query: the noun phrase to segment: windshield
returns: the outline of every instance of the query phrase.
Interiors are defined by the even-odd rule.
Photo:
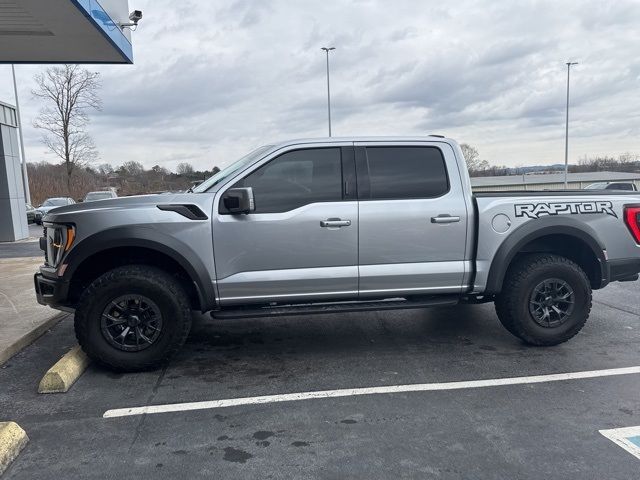
[[[88,193],[85,198],[85,201],[91,201],[105,199],[109,199],[113,198],[111,193],[109,192],[97,192],[93,193]]]
[[[271,145],[266,145],[258,148],[234,162],[230,165],[215,174],[203,182],[192,190],[195,193],[200,193],[205,192],[214,186],[223,181],[227,178],[259,158],[265,152],[273,146]]]
[[[44,206],[63,206],[68,204],[66,199],[62,198],[51,198],[53,199],[48,199],[41,205]]]
[[[585,187],[585,189],[592,190],[606,189],[607,185],[607,183],[599,182],[601,183],[594,183],[589,185]]]

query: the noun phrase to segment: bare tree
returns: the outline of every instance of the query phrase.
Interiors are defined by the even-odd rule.
[[[481,160],[477,149],[469,144],[464,143],[460,145],[469,171],[471,173],[483,170],[489,168],[489,163],[485,160]]]
[[[44,130],[43,143],[64,162],[68,194],[71,195],[71,177],[76,167],[97,159],[98,155],[94,142],[86,131],[86,127],[89,122],[89,110],[101,110],[101,101],[97,94],[100,84],[98,72],[91,72],[77,65],[54,66],[34,76],[37,86],[32,92],[35,97],[42,99],[45,103],[34,123],[35,127]]]
[[[100,174],[104,176],[107,176],[113,174],[115,170],[113,166],[108,163],[104,163],[99,165],[97,169]]]
[[[640,155],[630,152],[625,152],[621,154],[620,153],[618,160],[619,163],[623,165],[636,163],[640,162]]]
[[[127,161],[120,166],[118,170],[122,172],[125,175],[132,177],[138,177],[145,171],[143,166],[140,162],[134,161]]]
[[[194,170],[192,165],[186,162],[182,162],[177,165],[177,174],[180,175],[188,175],[193,174]]]

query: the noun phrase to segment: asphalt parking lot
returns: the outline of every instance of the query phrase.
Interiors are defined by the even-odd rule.
[[[238,478],[290,478],[603,479],[638,479],[640,460],[597,432],[602,429],[640,425],[640,374],[446,391],[404,392],[293,401],[108,418],[102,416],[111,409],[336,389],[438,382],[467,381],[640,366],[640,282],[611,285],[596,294],[591,317],[581,334],[564,345],[548,348],[528,348],[501,328],[491,304],[438,309],[323,316],[214,321],[198,314],[187,345],[166,369],[140,374],[117,374],[91,366],[67,394],[39,396],[35,391],[42,374],[74,344],[71,321],[63,322],[0,368],[0,411],[27,430],[31,442],[5,474],[6,479],[82,478]]]
[[[39,244],[36,238],[42,236],[43,232],[43,227],[35,224],[29,224],[29,235],[31,239],[17,242],[0,242],[0,258],[10,258],[29,257],[42,256],[42,252],[39,247]]]

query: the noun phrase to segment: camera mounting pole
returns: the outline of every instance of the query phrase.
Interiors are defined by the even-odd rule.
[[[120,23],[119,25],[121,29],[129,28],[132,29],[138,26],[138,22],[142,19],[142,11],[140,10],[135,10],[130,13],[129,17],[130,23]]]

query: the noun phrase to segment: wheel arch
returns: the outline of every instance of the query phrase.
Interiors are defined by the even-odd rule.
[[[569,258],[579,265],[586,273],[594,290],[604,287],[609,281],[609,274],[604,245],[593,228],[575,219],[564,216],[549,216],[531,221],[514,230],[508,238],[501,244],[493,258],[489,272],[485,292],[489,295],[500,293],[506,273],[518,255],[537,252],[552,253],[558,254]]]
[[[215,309],[215,292],[208,270],[198,256],[188,245],[173,237],[146,227],[116,227],[87,237],[72,248],[63,261],[67,266],[62,279],[70,283],[70,300],[77,294],[77,290],[86,287],[86,282],[95,278],[109,269],[128,264],[149,264],[161,268],[186,280],[185,285],[194,309],[204,312]]]

